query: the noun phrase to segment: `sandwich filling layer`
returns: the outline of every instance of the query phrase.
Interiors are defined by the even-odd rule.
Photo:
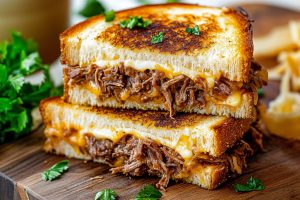
[[[243,140],[239,141],[222,155],[218,157],[214,157],[204,153],[194,152],[192,159],[187,162],[180,154],[173,149],[168,147],[148,138],[139,138],[129,133],[127,133],[116,142],[106,138],[98,139],[91,133],[84,134],[84,142],[76,140],[77,130],[73,128],[69,129],[57,130],[48,126],[45,131],[47,139],[44,147],[46,151],[56,151],[56,147],[59,142],[63,141],[71,145],[74,150],[85,157],[95,161],[99,160],[108,164],[112,167],[112,173],[122,173],[127,175],[138,176],[147,174],[155,176],[161,177],[156,186],[159,188],[166,188],[170,179],[187,179],[192,174],[201,166],[211,165],[216,166],[224,172],[223,182],[230,176],[237,174],[241,174],[247,165],[247,159],[254,154],[254,152],[262,148],[262,135],[260,131],[253,126],[248,131]],[[51,134],[52,131],[57,132],[63,132],[60,137]],[[210,189],[217,187],[219,185],[213,185]]]
[[[223,104],[233,106],[238,106],[241,102],[243,93],[253,93],[256,104],[257,98],[257,89],[266,83],[266,75],[261,66],[253,63],[250,72],[250,82],[246,83],[229,81],[230,80],[220,77],[216,78],[206,75],[200,76],[193,80],[185,75],[169,76],[161,70],[148,70],[140,71],[130,67],[125,67],[121,64],[114,67],[101,67],[96,65],[92,65],[86,68],[74,67],[66,67],[65,70],[66,83],[67,87],[73,87],[77,85],[81,85],[98,96],[100,100],[113,97],[120,103],[123,103],[129,99],[138,103],[154,102],[164,104],[166,109],[169,110],[171,117],[175,114],[175,107],[180,108],[203,108],[209,100],[217,104]]]

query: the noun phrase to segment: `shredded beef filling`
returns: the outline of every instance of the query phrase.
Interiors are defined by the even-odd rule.
[[[183,165],[184,161],[182,157],[177,153],[173,150],[167,147],[158,144],[152,140],[148,139],[141,140],[129,135],[123,136],[117,144],[113,145],[112,141],[104,139],[105,140],[97,140],[92,136],[86,134],[86,146],[87,150],[91,156],[95,159],[99,158],[104,159],[113,165],[113,161],[120,160],[123,166],[116,167],[111,169],[112,173],[123,173],[128,175],[139,176],[146,174],[155,175],[161,177],[160,181],[155,185],[159,188],[165,188],[168,184],[171,176],[178,173],[183,169]]]
[[[111,169],[112,173],[122,173],[127,175],[140,176],[146,174],[162,177],[156,185],[157,187],[162,189],[166,188],[171,177],[175,176],[185,170],[183,165],[185,160],[176,152],[172,149],[157,143],[149,139],[139,139],[131,135],[124,135],[115,145],[111,140],[103,139],[98,140],[94,137],[88,134],[85,135],[86,143],[86,151],[95,159],[99,158],[103,159],[112,165],[116,162],[121,163],[121,165]],[[262,145],[262,133],[252,126],[244,139],[239,142],[220,157],[214,157],[204,153],[198,153],[192,158],[191,165],[196,167],[199,163],[204,164],[214,164],[221,165],[227,168],[230,173],[234,174],[238,174],[242,173],[242,169],[246,167],[246,159],[254,154]]]
[[[205,96],[208,96],[217,100],[225,100],[234,90],[249,91],[255,91],[264,84],[262,77],[257,73],[261,70],[261,66],[252,64],[253,66],[250,71],[250,84],[244,84],[242,88],[238,88],[237,83],[228,80],[224,78],[215,81],[213,89],[208,88],[206,81],[199,77],[195,81],[184,75],[179,75],[171,79],[166,77],[165,73],[155,70],[146,70],[142,72],[129,67],[125,67],[122,65],[105,69],[99,67],[95,65],[86,68],[74,67],[70,67],[68,71],[68,76],[70,80],[69,84],[75,83],[78,84],[85,84],[91,81],[98,87],[101,94],[98,98],[102,99],[114,96],[121,104],[128,98],[133,96],[136,101],[145,102],[155,100],[160,100],[166,104],[171,116],[174,116],[175,112],[174,107],[185,108],[185,107],[194,108],[201,108],[205,106],[206,102]]]

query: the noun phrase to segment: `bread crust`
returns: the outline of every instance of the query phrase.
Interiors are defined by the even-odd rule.
[[[227,117],[202,115],[189,113],[181,113],[175,118],[170,118],[168,112],[160,111],[150,111],[136,110],[93,107],[74,105],[66,103],[62,99],[55,97],[57,98],[49,98],[40,102],[40,109],[44,122],[46,126],[53,126],[53,114],[55,111],[55,116],[61,121],[61,125],[65,126],[63,120],[71,120],[65,127],[73,127],[76,129],[82,129],[91,126],[94,128],[101,129],[103,125],[98,124],[107,120],[109,120],[111,125],[116,124],[121,127],[131,127],[131,130],[142,137],[146,134],[156,137],[169,137],[168,141],[177,138],[186,137],[180,131],[188,131],[192,134],[196,134],[195,137],[200,138],[194,141],[197,147],[196,151],[206,152],[213,156],[219,156],[241,139],[245,132],[247,131],[252,120],[248,119],[239,119]],[[83,115],[97,121],[91,121],[84,117],[85,122],[80,122],[81,123],[85,123],[84,127],[81,127],[77,118],[75,118],[80,115]],[[161,136],[154,136],[160,131]],[[206,144],[209,140],[210,145]],[[203,129],[206,133],[200,131]]]
[[[243,120],[241,120],[233,118],[227,118],[222,124],[216,125],[215,124],[214,129],[219,137],[216,141],[216,148],[217,146],[216,152],[220,153],[225,151],[232,146],[231,141],[239,141],[243,136],[244,132],[250,128],[250,125],[252,121],[251,119]],[[238,121],[240,123],[235,123]]]
[[[230,80],[247,82],[249,79],[248,75],[253,55],[252,28],[249,18],[244,12],[229,8],[215,8],[190,4],[181,4],[171,3],[173,4],[152,5],[148,5],[117,12],[115,21],[109,24],[104,31],[95,34],[94,42],[98,44],[109,44],[112,49],[107,49],[110,51],[123,50],[118,53],[116,51],[112,56],[116,58],[122,55],[126,57],[124,52],[131,52],[133,57],[156,60],[169,65],[177,56],[178,60],[185,59],[187,62],[177,61],[176,64],[190,69],[203,72],[207,71],[216,74],[222,72],[222,76]],[[227,33],[221,29],[218,21],[218,16],[201,16],[201,21],[204,17],[207,23],[201,27],[201,32],[200,36],[190,35],[185,32],[186,26],[194,26],[198,16],[188,15],[181,15],[180,20],[171,18],[167,12],[168,9],[189,10],[208,9],[214,12],[221,12],[220,16],[226,17],[234,27],[234,33],[230,41],[226,41],[228,45],[233,43],[232,60],[227,56],[226,60],[222,60],[222,55],[226,50],[226,44],[223,50],[213,50],[218,52],[211,57],[214,59],[220,59],[220,61],[216,61],[212,64],[203,60],[199,62],[204,66],[197,66],[198,61],[192,61],[191,59],[206,53],[209,49],[213,49],[218,41],[218,34],[222,35]],[[91,27],[95,26],[99,23],[104,23],[104,16],[96,16],[78,24],[68,29],[60,35],[61,47],[61,62],[70,66],[78,65],[85,66],[106,56],[101,54],[101,58],[96,55],[88,59],[78,58],[80,54],[82,57],[81,44],[85,39],[79,35]],[[144,30],[132,30],[120,28],[119,23],[120,21],[128,18],[130,16],[142,16],[151,19],[152,23],[148,29]],[[164,42],[154,45],[151,42],[151,37],[161,31],[165,33]],[[149,56],[141,55],[142,52]],[[92,51],[92,47],[87,51]],[[216,65],[216,68],[210,65]],[[212,57],[219,56],[219,58]]]

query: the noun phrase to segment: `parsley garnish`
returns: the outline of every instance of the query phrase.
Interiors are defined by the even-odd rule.
[[[120,23],[120,27],[123,28],[127,28],[132,29],[136,27],[141,28],[147,28],[151,23],[151,21],[149,20],[145,20],[141,17],[137,17],[137,16],[134,17],[130,16],[130,18],[126,20],[121,21]]]
[[[108,11],[104,13],[105,19],[106,22],[110,22],[114,20],[115,18],[115,11],[113,10],[109,10],[111,11]]]
[[[264,93],[263,92],[262,88],[259,88],[257,91],[259,97],[262,97]]]
[[[152,2],[149,0],[136,0],[138,3],[143,4],[150,4]]]
[[[187,27],[186,30],[187,33],[194,35],[200,35],[199,27],[197,24],[195,27],[191,28]]]
[[[43,180],[46,181],[51,181],[57,178],[62,175],[62,173],[68,169],[69,168],[68,163],[69,165],[69,161],[67,160],[63,160],[59,162],[54,165],[46,171],[45,171],[42,173],[41,174]]]
[[[163,32],[159,32],[159,34],[152,36],[151,43],[154,44],[161,43],[163,41],[164,37],[164,36]]]
[[[94,200],[115,200],[116,194],[113,190],[109,189],[105,189],[105,190],[100,191],[95,194]]]
[[[49,69],[48,65],[43,64],[42,60],[38,52],[36,43],[29,39],[25,40],[19,32],[12,32],[12,42],[5,41],[0,43],[0,143],[7,139],[17,138],[30,132],[33,124],[31,112],[34,108],[38,106],[40,101],[41,100],[52,95],[55,89],[52,81],[50,78]],[[44,74],[44,81],[39,85],[34,85],[25,81],[25,77],[39,70],[42,70]],[[56,91],[54,95],[60,95],[61,93]]]
[[[162,197],[162,193],[152,185],[147,185],[143,187],[137,195],[134,200],[156,200],[161,198]]]
[[[265,187],[262,182],[261,180],[257,179],[256,179],[251,176],[247,182],[246,185],[236,184],[234,184],[234,188],[236,192],[246,192],[258,190],[264,190],[265,188]]]
[[[87,0],[84,7],[83,8],[83,9],[78,13],[84,17],[91,17],[96,15],[103,14],[105,11],[105,9],[101,3],[97,0]]]
[[[176,3],[180,2],[180,0],[166,0],[166,3]]]

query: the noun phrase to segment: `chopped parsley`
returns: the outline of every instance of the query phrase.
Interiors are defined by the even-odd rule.
[[[245,185],[239,184],[234,184],[234,186],[233,186],[236,192],[246,192],[258,190],[258,191],[260,190],[264,190],[265,188],[265,187],[260,179],[256,179],[251,176]]]
[[[176,3],[180,2],[180,0],[166,0],[166,3]]]
[[[50,168],[42,173],[41,175],[43,180],[46,181],[51,181],[57,178],[63,174],[69,167],[69,161],[67,160],[62,160],[54,165]]]
[[[162,193],[156,188],[152,185],[145,185],[140,191],[134,199],[135,200],[156,200],[161,198],[162,197]]]
[[[149,20],[145,20],[141,17],[135,16],[130,16],[129,19],[121,21],[120,23],[120,27],[123,28],[125,28],[132,29],[136,27],[139,28],[147,28],[151,23],[151,21]]]
[[[151,4],[151,1],[149,0],[136,0],[138,3],[143,4]],[[180,2],[180,0],[165,0],[166,3],[176,3]]]
[[[115,200],[116,198],[116,192],[112,191],[114,190],[108,189],[103,189],[105,190],[100,191],[95,194],[94,200]]]
[[[186,28],[186,32],[192,35],[200,35],[199,27],[197,24],[196,26],[192,28],[188,27]]]
[[[80,12],[79,10],[79,14],[84,17],[90,17],[101,14],[104,14],[105,10],[104,6],[97,0],[86,0],[86,2],[84,6],[81,10]]]
[[[149,0],[136,0],[138,3],[143,4],[150,4],[152,2]]]
[[[160,43],[163,42],[164,36],[163,32],[160,32],[156,35],[152,36],[151,43],[154,44]]]
[[[257,91],[259,97],[262,97],[264,94],[262,88],[259,88]]]
[[[5,140],[18,138],[26,134],[31,132],[33,121],[31,113],[32,110],[39,105],[40,100],[55,95],[60,95],[62,94],[61,90],[56,89],[50,77],[49,66],[43,63],[41,58],[37,50],[37,44],[31,39],[25,40],[19,32],[14,32],[11,34],[12,40],[11,42],[5,41],[0,43],[0,143],[5,141]],[[37,86],[26,81],[25,77],[39,70],[43,70],[44,79],[42,83]]]
[[[105,20],[106,22],[110,22],[114,20],[115,18],[115,11],[113,10],[108,11],[104,12]]]

